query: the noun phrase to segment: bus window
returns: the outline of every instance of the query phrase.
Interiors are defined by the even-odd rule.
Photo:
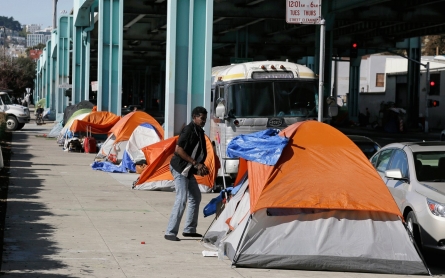
[[[284,82],[276,81],[274,86],[275,92],[275,100],[276,106],[277,116],[297,116],[302,117],[315,116],[317,112],[316,109],[316,103],[318,96],[316,87],[314,82]]]
[[[268,81],[269,82],[250,82],[235,84],[228,87],[228,105],[229,111],[236,117],[271,117],[275,115],[273,92],[272,82]]]

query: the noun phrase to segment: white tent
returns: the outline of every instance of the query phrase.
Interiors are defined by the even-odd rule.
[[[134,163],[135,162],[146,158],[141,149],[147,146],[157,142],[161,141],[154,127],[147,123],[143,123],[136,128],[131,135],[125,148],[128,154]]]

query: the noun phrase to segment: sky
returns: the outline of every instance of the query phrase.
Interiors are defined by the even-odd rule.
[[[53,0],[0,0],[0,16],[12,17],[23,25],[28,24],[37,24],[42,25],[42,29],[53,25]],[[57,5],[57,16],[61,15],[61,12],[65,10],[68,15],[73,7],[74,0],[58,0]]]

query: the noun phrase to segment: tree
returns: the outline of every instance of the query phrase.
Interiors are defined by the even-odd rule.
[[[430,56],[441,55],[445,54],[445,34],[441,34],[443,35],[432,35],[423,37],[422,40],[423,44],[422,55],[426,55]]]
[[[16,21],[15,21],[13,17],[9,17],[9,18],[4,16],[0,16],[0,26],[5,26],[5,27],[14,31],[18,31],[22,30],[22,28],[20,22]]]
[[[13,90],[16,96],[20,96],[25,92],[27,87],[34,87],[34,80],[36,76],[36,63],[32,59],[20,57],[19,58],[15,58],[0,56],[0,88]]]
[[[26,38],[28,34],[32,34],[31,33],[26,31],[25,28],[23,29],[19,32],[19,36],[21,37],[25,37]]]

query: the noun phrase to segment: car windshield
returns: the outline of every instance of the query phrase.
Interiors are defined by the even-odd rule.
[[[247,82],[234,84],[228,87],[228,101],[229,113],[236,117],[303,117],[316,116],[318,112],[316,108],[318,103],[318,95],[315,81],[308,81],[268,80],[266,81]]]
[[[418,152],[414,153],[415,165],[417,177],[418,181],[433,182],[445,182],[445,151],[437,151],[435,152]]]
[[[3,102],[4,106],[5,105],[13,104],[8,94],[0,94],[0,97]]]

